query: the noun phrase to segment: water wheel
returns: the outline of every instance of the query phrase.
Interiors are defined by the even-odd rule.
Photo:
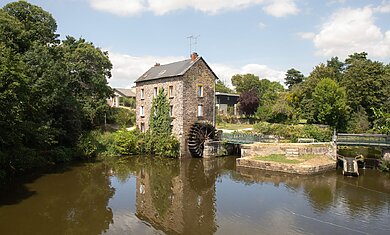
[[[203,157],[204,142],[209,139],[216,139],[216,130],[214,126],[210,123],[204,122],[197,122],[195,123],[194,123],[190,130],[189,136],[188,143],[189,150],[193,158],[194,157]]]

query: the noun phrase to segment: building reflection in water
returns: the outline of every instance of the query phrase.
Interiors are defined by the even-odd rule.
[[[216,196],[215,183],[218,176],[218,171],[226,161],[223,159],[214,159],[210,160],[198,159],[188,159],[178,162],[172,162],[173,165],[165,164],[158,167],[150,167],[146,166],[140,169],[137,175],[136,188],[137,186],[136,199],[136,216],[142,220],[148,222],[155,228],[163,231],[169,234],[189,234],[193,233],[202,234],[211,234],[215,233],[217,229],[216,220],[216,211],[215,200]]]

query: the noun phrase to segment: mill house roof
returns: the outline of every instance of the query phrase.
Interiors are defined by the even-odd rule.
[[[218,80],[218,78],[215,74],[203,59],[195,53],[191,55],[191,59],[175,62],[163,65],[156,63],[156,65],[152,67],[137,79],[135,82],[136,83],[153,80],[164,78],[175,77],[184,75],[195,63],[202,59],[209,69]]]

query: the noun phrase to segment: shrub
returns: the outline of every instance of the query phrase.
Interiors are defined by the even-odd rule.
[[[390,170],[390,161],[388,160],[381,160],[379,163],[379,170],[381,170],[383,172],[389,172]]]
[[[170,157],[178,157],[179,155],[180,144],[178,140],[174,136],[170,135],[166,135],[164,136],[160,136],[157,139],[155,147],[155,154],[159,156]]]
[[[140,132],[135,130],[133,131],[128,131],[124,129],[117,131],[114,135],[115,148],[118,153],[122,155],[129,155],[138,154],[137,148],[138,138],[139,138],[141,134]]]
[[[269,135],[274,135],[288,139],[293,142],[297,142],[298,138],[312,138],[320,142],[326,141],[330,141],[332,136],[332,132],[330,128],[326,127],[321,127],[314,125],[292,125],[280,124],[276,123],[272,124],[267,122],[259,122],[253,126],[255,131],[262,134]]]

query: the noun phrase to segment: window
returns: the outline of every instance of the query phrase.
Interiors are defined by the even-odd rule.
[[[173,86],[169,86],[168,92],[169,94],[169,98],[173,98],[174,96]]]
[[[198,97],[203,97],[203,85],[198,85],[197,94]]]
[[[157,97],[157,96],[158,92],[157,94],[158,88],[156,87],[154,87],[154,90],[153,97]]]
[[[198,104],[197,116],[199,117],[203,116],[203,105],[202,104]]]
[[[140,128],[141,132],[145,132],[145,123],[142,122],[140,125]]]
[[[140,111],[139,109],[140,113],[140,116],[143,117],[144,117],[144,106],[140,106]]]
[[[140,95],[140,99],[143,100],[144,98],[144,89],[141,89]]]
[[[169,111],[170,117],[173,117],[173,105],[170,105],[170,107]]]

